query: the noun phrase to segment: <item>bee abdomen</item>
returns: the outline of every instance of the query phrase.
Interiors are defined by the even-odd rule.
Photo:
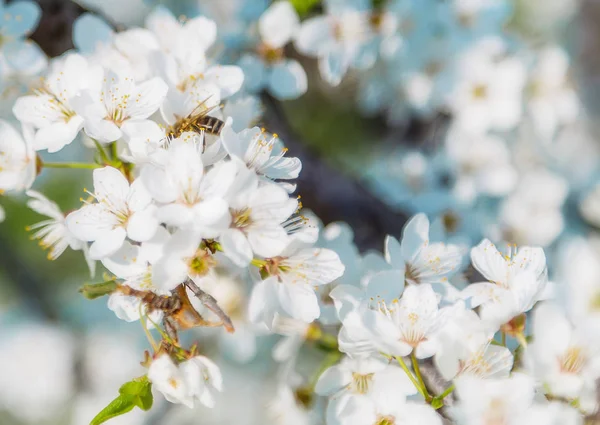
[[[201,119],[199,123],[204,129],[207,133],[215,135],[219,135],[221,132],[225,124],[225,122],[217,118],[209,116],[206,116]]]

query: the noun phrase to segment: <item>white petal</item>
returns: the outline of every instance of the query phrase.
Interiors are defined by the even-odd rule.
[[[269,80],[269,90],[274,97],[281,100],[294,99],[305,93],[307,89],[307,78],[306,73],[300,63],[294,60],[285,60],[273,65],[270,71]]]
[[[126,232],[124,228],[119,227],[101,235],[94,241],[90,247],[90,257],[93,259],[99,260],[107,257],[115,253],[122,245],[126,237]]]
[[[277,290],[278,298],[283,309],[293,318],[309,323],[319,317],[320,309],[316,295],[312,286],[300,283],[295,284],[282,284],[278,285]]]
[[[242,69],[245,76],[244,81],[245,89],[251,92],[257,92],[263,88],[267,74],[265,64],[258,56],[249,54],[244,54],[240,59],[237,64]]]
[[[119,205],[124,204],[127,199],[129,192],[129,183],[123,174],[118,170],[112,167],[103,167],[105,168],[95,169],[93,172],[94,192],[99,201],[108,200],[113,205]]]
[[[402,256],[406,262],[412,262],[418,253],[429,241],[429,221],[425,214],[417,214],[409,220],[409,222],[404,227],[401,245]]]
[[[314,56],[319,55],[322,51],[324,44],[328,43],[332,36],[331,24],[328,17],[322,15],[304,21],[295,39],[295,45],[299,52],[307,55]]]
[[[280,1],[272,4],[261,16],[258,23],[258,27],[259,33],[262,39],[269,47],[277,49],[282,47],[290,41],[299,27],[299,18],[292,4],[287,1]]]
[[[102,259],[102,264],[112,273],[116,276],[123,279],[137,275],[145,271],[148,265],[140,258],[140,247],[133,245],[129,242],[125,242],[120,249],[111,256],[107,258]]]
[[[239,91],[244,81],[244,72],[239,66],[224,66],[220,65],[211,67],[204,73],[204,81],[214,83],[221,91],[221,98],[225,99],[225,98],[229,97]]]
[[[318,395],[325,396],[332,395],[346,386],[352,381],[352,374],[350,370],[341,365],[337,365],[329,368],[322,373],[315,387],[315,391]]]
[[[224,254],[229,258],[237,265],[241,267],[245,267],[249,265],[253,257],[253,253],[249,243],[244,234],[240,230],[232,229],[228,229],[222,233],[219,239],[221,245],[223,249]]]
[[[158,78],[157,77],[140,84],[135,88],[127,105],[127,113],[130,118],[136,120],[143,120],[147,118],[159,109],[168,91],[168,87],[162,79]]]
[[[84,130],[88,136],[102,143],[109,143],[117,140],[121,138],[122,134],[121,130],[116,124],[111,121],[100,119],[96,120],[92,119],[86,119],[84,126]]]
[[[156,213],[156,208],[147,208],[146,210],[134,213],[129,217],[127,225],[127,234],[129,238],[135,241],[141,242],[149,240],[154,236],[157,230],[159,223]]]

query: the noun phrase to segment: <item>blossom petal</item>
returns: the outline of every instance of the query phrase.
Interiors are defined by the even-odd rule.
[[[118,227],[110,231],[102,234],[97,238],[95,240],[90,247],[90,258],[100,260],[114,254],[122,245],[125,240],[127,234],[125,229],[121,227]]]
[[[269,86],[269,90],[274,97],[281,100],[294,99],[304,94],[307,90],[307,75],[300,63],[294,60],[285,60],[276,64],[271,68],[268,82]]]

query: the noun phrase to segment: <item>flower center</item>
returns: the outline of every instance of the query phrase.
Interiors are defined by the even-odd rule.
[[[233,227],[240,229],[246,228],[252,224],[251,213],[251,208],[243,208],[245,209],[235,211],[231,211],[233,219]]]
[[[365,374],[361,374],[354,372],[352,375],[353,380],[351,385],[352,389],[355,393],[361,394],[365,394],[367,393],[374,374],[373,373]]]
[[[266,63],[271,64],[278,62],[283,58],[284,54],[283,48],[274,48],[264,43],[262,43],[257,49],[259,56],[263,58]]]
[[[581,347],[574,346],[567,349],[567,350],[563,356],[559,358],[560,368],[563,373],[574,374],[579,374],[587,362],[587,358],[584,352]]]
[[[395,423],[395,418],[391,416],[378,416],[374,425],[394,425]]]
[[[478,99],[476,100],[481,100],[486,98],[488,94],[488,89],[486,85],[482,84],[479,84],[474,87],[473,86],[472,94],[473,98]]]
[[[384,17],[383,13],[382,13],[378,11],[373,11],[369,17],[369,22],[371,26],[375,29],[380,29],[383,23]]]
[[[486,378],[489,375],[491,368],[490,364],[486,361],[484,356],[484,352],[485,351],[481,350],[476,353],[472,355],[466,360],[459,360],[459,370],[458,375],[465,373],[468,374]]]
[[[409,284],[416,284],[420,283],[420,278],[416,269],[416,268],[409,263],[406,263],[405,268],[405,281]]]
[[[197,276],[203,276],[207,274],[211,268],[215,266],[216,262],[210,253],[207,249],[198,249],[194,255],[194,256],[189,258],[187,262],[188,266],[189,274]]]
[[[447,211],[443,214],[442,219],[443,225],[445,230],[450,233],[453,233],[457,231],[460,224],[460,217],[451,211]]]

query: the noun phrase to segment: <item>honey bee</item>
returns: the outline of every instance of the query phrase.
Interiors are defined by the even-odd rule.
[[[217,118],[207,115],[217,108],[217,106],[210,107],[206,107],[206,104],[209,99],[207,99],[197,105],[191,113],[185,117],[177,119],[176,123],[169,127],[167,133],[173,137],[177,138],[186,131],[203,132],[218,136],[225,125],[225,122]]]
[[[227,331],[231,333],[235,331],[230,318],[222,311],[217,302],[212,296],[201,289],[192,280],[188,279],[186,281],[175,288],[170,295],[158,295],[151,291],[138,290],[124,285],[118,286],[118,291],[125,295],[137,297],[146,305],[148,314],[154,311],[162,311],[164,315],[163,322],[168,335],[175,341],[178,341],[177,330],[185,330],[197,327],[213,327],[224,326]],[[217,322],[206,320],[202,316],[192,305],[185,288],[189,288],[200,301],[222,321]]]

